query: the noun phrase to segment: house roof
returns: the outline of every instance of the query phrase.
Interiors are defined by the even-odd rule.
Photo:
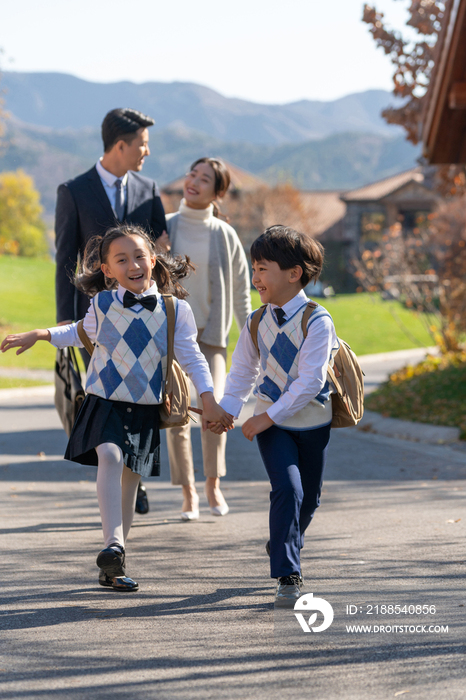
[[[244,192],[253,191],[262,187],[268,187],[266,182],[249,172],[225,160],[223,160],[230,173],[231,181],[229,192],[235,191],[242,191]],[[182,194],[184,181],[184,175],[167,184],[162,187],[162,191],[166,194]]]
[[[300,195],[304,215],[309,217],[309,231],[312,235],[317,236],[328,230],[337,223],[342,220],[346,212],[346,205],[341,198],[342,191],[302,191]]]
[[[431,164],[466,163],[466,0],[451,0],[446,13],[436,47],[435,65],[426,99],[426,106],[424,114],[422,137],[424,145],[424,155]]]
[[[425,181],[421,166],[409,170],[354,190],[352,190],[341,195],[341,199],[345,202],[360,201],[378,201],[395,192],[409,183],[414,182],[421,184]]]

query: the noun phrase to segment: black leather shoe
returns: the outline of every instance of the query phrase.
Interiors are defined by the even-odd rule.
[[[116,577],[112,579],[107,575],[103,569],[100,569],[99,574],[99,584],[106,587],[111,587],[115,590],[126,592],[138,590],[139,587],[137,582],[132,579],[128,577]]]
[[[117,591],[126,592],[134,591],[138,590],[139,586],[137,582],[130,578],[131,577],[117,577],[113,578],[112,583],[112,588]]]
[[[135,508],[135,512],[142,514],[147,514],[149,511],[149,505],[147,493],[145,486],[140,481],[138,488],[136,501]]]
[[[98,580],[100,585],[103,586],[108,587],[112,587],[113,585],[113,580],[108,576],[107,575],[103,569],[99,569],[99,576]]]
[[[120,551],[108,547],[100,552],[96,560],[97,566],[111,579],[118,577],[125,577],[126,573],[124,568],[125,558],[124,550]]]
[[[115,590],[124,592],[135,591],[139,588],[138,583],[126,575],[125,568],[125,554],[124,550],[120,552],[110,548],[106,548],[100,552],[97,558],[97,565],[100,567],[98,580],[100,585],[107,587],[111,587]]]

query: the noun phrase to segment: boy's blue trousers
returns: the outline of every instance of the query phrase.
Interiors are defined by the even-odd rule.
[[[258,447],[272,486],[270,497],[270,553],[271,577],[276,578],[295,573],[301,573],[300,554],[304,541],[304,534],[311,521],[317,507],[319,506],[323,475],[330,434],[330,425],[310,430],[289,430],[273,426],[257,435]]]

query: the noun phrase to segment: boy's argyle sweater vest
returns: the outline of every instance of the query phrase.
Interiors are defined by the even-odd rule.
[[[307,304],[305,304],[280,327],[270,305],[265,309],[258,327],[258,343],[260,354],[260,369],[254,392],[257,398],[255,414],[264,412],[286,392],[290,385],[298,376],[298,367],[299,353],[304,340],[302,328],[302,317]],[[327,380],[320,393],[306,406],[279,426],[303,430],[322,426],[331,422],[332,418],[331,397],[332,389]],[[312,324],[319,318],[331,315],[319,305],[312,314],[308,323],[308,334],[312,333]]]
[[[97,321],[95,348],[88,368],[86,388],[87,392],[106,399],[142,404],[159,404],[162,400],[162,386],[166,371],[167,347],[167,319],[163,300],[158,294],[158,303],[153,313],[143,307],[138,313],[131,308],[125,308],[118,298],[116,291],[104,291],[94,296],[93,303]]]

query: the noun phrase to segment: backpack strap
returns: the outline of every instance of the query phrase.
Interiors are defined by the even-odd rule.
[[[257,336],[258,334],[258,328],[260,321],[267,306],[267,304],[265,304],[252,313],[249,331],[250,329],[251,338],[258,354],[260,355]]]
[[[174,300],[172,294],[163,294],[162,296],[164,300],[167,319],[167,368],[165,380],[166,384],[167,385],[171,375],[174,356],[174,343],[175,323],[176,317]]]
[[[311,315],[318,305],[315,302],[309,301],[303,314],[302,319],[302,329],[304,340],[307,336],[307,325]]]
[[[94,346],[89,337],[84,329],[83,324],[83,320],[80,320],[77,325],[77,329],[78,335],[84,347],[91,357],[94,350]]]

